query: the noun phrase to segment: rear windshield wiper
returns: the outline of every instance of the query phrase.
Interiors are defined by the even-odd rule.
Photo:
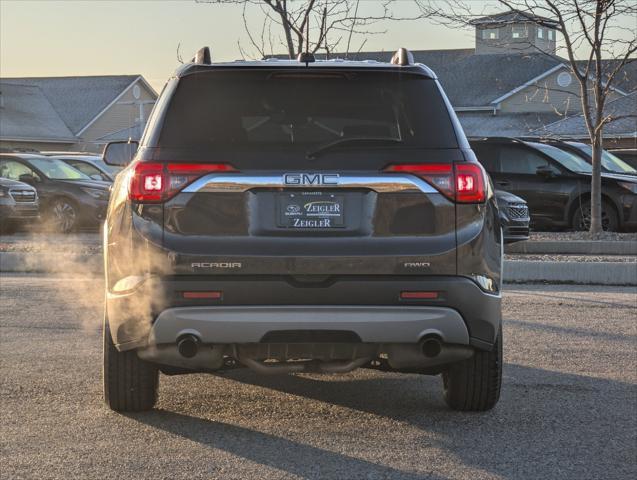
[[[311,159],[315,159],[321,154],[331,149],[350,143],[371,143],[394,144],[398,144],[403,142],[400,138],[390,137],[348,137],[344,138],[341,138],[308,151],[306,154],[306,158]]]

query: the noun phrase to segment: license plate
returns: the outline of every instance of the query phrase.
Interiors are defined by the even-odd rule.
[[[342,196],[320,192],[312,193],[291,193],[281,194],[278,196],[277,207],[278,212],[277,224],[279,227],[296,229],[327,229],[344,227],[344,197]]]

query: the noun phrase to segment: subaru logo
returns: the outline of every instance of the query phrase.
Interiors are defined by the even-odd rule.
[[[283,175],[284,184],[287,185],[311,186],[316,185],[316,186],[323,185],[338,185],[339,174],[304,173],[287,173]]]

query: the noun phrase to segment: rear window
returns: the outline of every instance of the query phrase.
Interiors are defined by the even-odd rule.
[[[260,71],[219,71],[188,76],[181,79],[167,112],[158,143],[159,147],[174,149],[245,152],[312,152],[334,142],[339,144],[320,153],[325,156],[352,151],[394,151],[401,148],[444,149],[457,148],[458,144],[451,119],[435,81],[417,75],[392,72],[328,72],[290,71]],[[363,141],[339,141],[348,138],[355,138]]]

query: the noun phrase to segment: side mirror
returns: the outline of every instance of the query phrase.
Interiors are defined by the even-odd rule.
[[[541,177],[545,179],[548,179],[557,176],[557,175],[554,169],[553,169],[549,166],[541,166],[536,169],[536,174]]]
[[[28,174],[23,174],[19,175],[19,181],[33,186],[37,183],[36,177],[31,174],[26,173]]]
[[[103,154],[103,159],[106,164],[114,166],[119,166],[124,167],[130,163],[137,151],[139,143],[136,141],[117,141],[115,142],[110,142],[105,146]]]

